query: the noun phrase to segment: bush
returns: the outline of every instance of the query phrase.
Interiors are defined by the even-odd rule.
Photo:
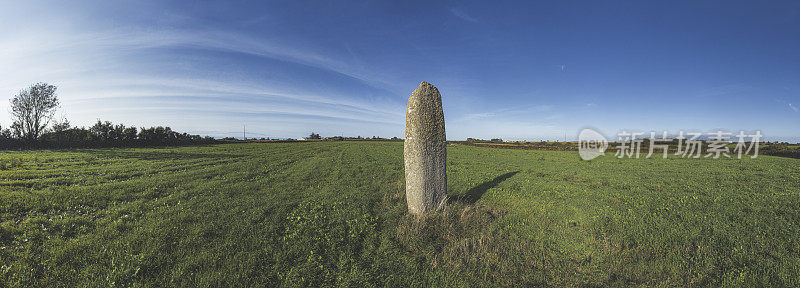
[[[121,124],[115,125],[108,121],[103,122],[99,120],[91,128],[70,127],[68,122],[56,123],[53,128],[47,131],[34,141],[24,141],[18,137],[13,136],[9,129],[0,129],[0,149],[58,148],[82,148],[105,147],[126,147],[159,146],[191,145],[216,143],[215,139],[209,136],[203,137],[174,131],[169,127],[161,126],[146,128],[127,127]]]

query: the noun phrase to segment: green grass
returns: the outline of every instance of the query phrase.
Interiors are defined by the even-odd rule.
[[[607,156],[584,163],[575,152],[495,149],[457,145],[448,147],[448,191],[452,200],[444,212],[420,220],[405,214],[402,142],[318,142],[314,143],[261,143],[155,149],[104,149],[49,151],[0,152],[0,287],[157,286],[209,287],[274,286],[391,286],[725,286],[800,287],[800,159],[762,156],[756,159],[617,159]]]

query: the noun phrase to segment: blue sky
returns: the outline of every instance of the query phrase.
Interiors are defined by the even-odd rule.
[[[613,137],[619,131],[663,131],[761,130],[766,138],[800,142],[800,3],[796,1],[602,1],[439,2],[379,1],[184,1],[78,1],[74,2],[0,1],[0,126],[9,126],[8,98],[34,82],[44,81],[58,86],[63,105],[57,114],[82,127],[99,119],[139,126],[168,125],[177,130],[212,136],[240,136],[243,124],[251,137],[302,137],[313,131],[322,135],[403,136],[406,98],[424,80],[436,85],[443,95],[448,138],[563,139],[565,134],[572,140],[583,127],[594,127]]]

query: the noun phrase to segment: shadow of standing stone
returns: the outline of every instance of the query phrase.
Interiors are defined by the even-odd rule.
[[[514,171],[496,177],[492,180],[483,183],[468,190],[460,199],[461,202],[469,204],[473,204],[477,202],[488,190],[494,188],[502,182],[520,172],[518,171]]]

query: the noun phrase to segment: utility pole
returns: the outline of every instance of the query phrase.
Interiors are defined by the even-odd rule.
[[[246,125],[243,125],[243,140],[247,141],[246,140]]]

